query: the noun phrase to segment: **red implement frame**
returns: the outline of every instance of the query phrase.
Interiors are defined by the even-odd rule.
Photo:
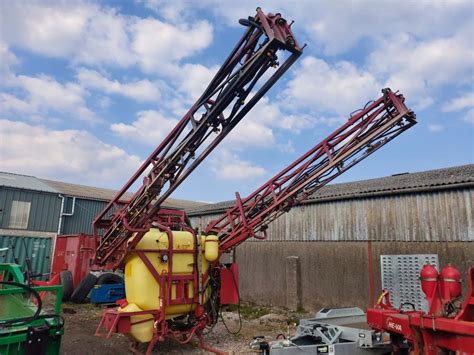
[[[432,315],[421,311],[405,311],[393,308],[390,302],[388,290],[383,292],[375,307],[367,310],[367,322],[374,329],[391,333],[392,348],[395,355],[402,354],[402,348],[404,339],[408,341],[414,354],[436,355],[450,351],[459,354],[474,354],[474,269],[469,266],[468,275],[469,290],[461,311],[453,318]]]
[[[118,267],[127,253],[135,246],[150,227],[150,222],[160,209],[163,202],[237,124],[296,60],[302,52],[293,35],[290,24],[278,14],[265,15],[259,7],[255,16],[241,22],[247,29],[225,62],[202,95],[175,127],[93,222],[94,235],[97,239],[95,262],[101,266],[112,260]],[[124,207],[120,208],[119,203],[123,195],[144,175],[143,184]],[[131,244],[125,249],[120,247],[134,232],[138,233]],[[287,51],[288,55],[281,65],[278,62],[278,51]],[[263,76],[270,67],[278,67],[271,77]]]
[[[184,344],[192,341],[193,337],[197,337],[199,347],[218,354],[222,353],[217,349],[211,348],[203,340],[203,330],[211,323],[210,315],[205,312],[201,300],[200,288],[205,289],[209,276],[206,272],[200,283],[197,270],[189,275],[181,275],[173,272],[174,258],[174,253],[191,253],[194,257],[193,265],[198,265],[197,237],[194,231],[187,226],[181,227],[194,235],[195,248],[190,250],[173,249],[173,232],[170,227],[154,222],[153,226],[168,234],[169,250],[143,249],[134,249],[129,252],[136,254],[143,262],[159,286],[160,293],[155,296],[160,299],[160,308],[135,312],[121,312],[117,309],[109,309],[105,310],[96,332],[97,336],[111,337],[114,332],[129,333],[133,324],[139,324],[131,322],[131,317],[139,315],[149,315],[150,317],[140,322],[153,320],[153,337],[147,348],[147,354],[151,354],[156,343],[163,341],[167,338],[171,338],[180,343]],[[195,320],[193,325],[184,330],[174,330],[166,320],[166,307],[174,305],[190,305],[190,310],[189,314],[193,314]],[[168,270],[160,272],[153,266],[151,258],[162,256],[165,252],[168,258]],[[190,284],[193,288],[193,295],[189,295]],[[172,286],[175,286],[175,295],[173,295]],[[134,353],[139,353],[135,348]]]
[[[241,199],[237,192],[235,205],[219,218],[210,222],[205,229],[205,234],[218,234],[220,242],[220,251],[225,252],[251,237],[262,239],[266,237],[266,230],[269,223],[290,209],[296,204],[302,202],[323,186],[368,156],[416,123],[414,113],[405,106],[403,96],[392,92],[390,89],[383,89],[383,96],[371,103],[354,115],[341,127],[245,199]]]

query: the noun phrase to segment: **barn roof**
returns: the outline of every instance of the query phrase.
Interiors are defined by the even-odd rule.
[[[387,195],[411,192],[417,192],[433,190],[437,190],[459,186],[471,187],[474,186],[474,164],[466,165],[420,172],[396,174],[391,176],[360,181],[345,183],[332,184],[325,186],[311,196],[306,203],[321,202],[329,200],[341,200],[345,199]],[[234,205],[235,201],[231,200],[212,204],[208,204],[187,210],[188,216],[199,215],[216,213],[220,213]]]
[[[24,175],[4,172],[0,172],[0,186],[28,190],[46,192],[53,193],[57,194],[59,192],[51,186],[45,183],[39,179],[33,176]]]
[[[5,172],[0,172],[0,186],[25,190],[45,192],[70,196],[99,201],[110,201],[116,195],[117,191],[111,189],[101,188],[83,185],[51,180],[36,178],[38,177]],[[187,200],[169,198],[164,202],[164,207],[184,209],[194,208],[205,203]],[[124,201],[130,199],[134,193],[124,193]]]
[[[52,187],[60,193],[66,195],[79,197],[87,199],[109,201],[114,198],[117,192],[116,190],[69,183],[57,181],[41,179],[43,182]],[[185,209],[194,208],[205,203],[199,202],[187,200],[169,198],[164,201],[164,207]],[[126,192],[123,197],[123,201],[129,200],[133,195],[134,193]]]

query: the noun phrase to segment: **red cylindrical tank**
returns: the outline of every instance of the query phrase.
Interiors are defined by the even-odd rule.
[[[457,268],[449,264],[444,267],[442,271],[441,271],[439,284],[441,296],[445,303],[457,297],[461,296],[462,291],[461,282],[461,275]]]
[[[438,279],[439,274],[436,268],[433,265],[427,264],[423,266],[423,267],[420,273],[421,286],[424,293],[428,300],[428,301],[432,298],[437,285]]]

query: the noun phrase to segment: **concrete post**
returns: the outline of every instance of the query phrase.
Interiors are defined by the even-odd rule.
[[[298,256],[290,256],[286,258],[286,305],[289,310],[296,311],[302,306],[301,297],[301,275],[300,260]]]

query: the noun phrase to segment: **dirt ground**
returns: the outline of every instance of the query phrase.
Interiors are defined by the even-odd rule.
[[[236,335],[232,335],[226,330],[221,319],[213,330],[205,338],[207,343],[213,347],[231,354],[249,354],[256,353],[248,346],[255,336],[264,336],[270,340],[275,339],[278,334],[294,333],[298,319],[308,317],[308,313],[293,313],[280,309],[242,305],[241,309],[242,323],[242,330]],[[89,304],[80,305],[67,303],[63,305],[63,314],[65,321],[65,333],[62,340],[61,353],[69,355],[98,354],[103,355],[130,354],[129,347],[131,343],[126,336],[119,334],[114,334],[112,338],[106,339],[94,336],[95,331],[99,322],[104,308]],[[208,352],[199,349],[190,345],[182,345],[170,340],[155,346],[153,354],[207,354]],[[229,331],[236,331],[239,326],[237,311],[223,312]],[[141,350],[146,351],[146,345]]]

